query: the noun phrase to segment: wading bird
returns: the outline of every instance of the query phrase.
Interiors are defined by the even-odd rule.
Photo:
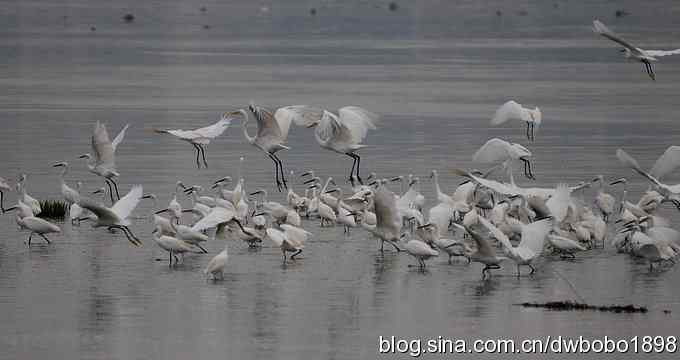
[[[542,120],[542,114],[538,106],[534,109],[525,108],[520,104],[512,100],[510,100],[497,109],[491,121],[491,125],[494,126],[502,124],[509,120],[520,120],[526,122],[526,133],[527,139],[531,141],[535,140],[534,133],[540,125]]]
[[[108,186],[112,204],[114,202],[112,184],[118,200],[120,197],[116,181],[113,179],[121,175],[116,171],[115,156],[115,152],[118,146],[124,137],[129,125],[126,125],[120,132],[112,142],[110,139],[105,125],[97,121],[91,140],[91,144],[94,155],[94,159],[90,153],[83,154],[79,158],[86,159],[89,171],[103,178]]]
[[[614,33],[601,22],[598,20],[594,20],[593,27],[594,32],[615,42],[625,47],[621,51],[626,59],[638,61],[644,64],[647,73],[652,80],[655,80],[655,74],[651,62],[659,60],[656,57],[680,54],[680,49],[670,50],[644,50],[633,45]]]
[[[529,150],[520,144],[512,143],[496,138],[494,138],[487,141],[473,156],[473,162],[492,164],[491,163],[503,162],[503,166],[508,172],[512,186],[515,185],[513,176],[512,167],[513,162],[518,161],[522,161],[524,165],[524,173],[527,178],[535,180],[532,170],[530,159],[532,154]]]
[[[232,119],[229,113],[224,113],[219,121],[211,125],[193,130],[180,130],[182,129],[172,130],[154,129],[155,132],[169,134],[177,137],[181,140],[188,142],[196,149],[196,160],[197,168],[202,167],[198,157],[201,156],[205,168],[208,168],[205,153],[205,147],[209,144],[211,140],[219,136],[230,126]]]

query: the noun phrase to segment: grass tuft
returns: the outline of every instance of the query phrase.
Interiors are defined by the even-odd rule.
[[[66,217],[69,211],[69,207],[67,203],[63,201],[59,200],[40,200],[41,212],[37,216],[44,219],[59,220],[63,221]]]

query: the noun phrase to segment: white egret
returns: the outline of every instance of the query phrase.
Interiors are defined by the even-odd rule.
[[[530,275],[536,271],[532,265],[533,261],[542,254],[546,237],[550,231],[552,226],[552,219],[550,218],[533,222],[527,225],[522,224],[521,240],[519,244],[515,247],[510,243],[510,239],[501,231],[483,217],[479,217],[479,222],[490,231],[493,236],[504,246],[506,254],[517,264],[517,276],[520,276],[520,266],[525,265],[532,269]]]
[[[548,240],[555,250],[557,250],[562,258],[567,257],[575,258],[574,252],[588,250],[582,245],[576,241],[566,237],[554,234],[548,234]]]
[[[120,197],[116,181],[114,179],[120,175],[117,171],[115,161],[115,152],[118,146],[124,137],[129,125],[126,125],[120,132],[112,142],[110,139],[105,125],[97,121],[93,133],[91,140],[91,144],[94,155],[94,159],[90,153],[82,154],[80,158],[86,159],[89,171],[103,178],[108,186],[112,203],[114,202],[112,185],[115,190],[117,198],[120,199]]]
[[[644,50],[635,46],[614,33],[601,22],[598,20],[593,20],[593,29],[596,33],[613,41],[625,47],[621,51],[626,59],[629,59],[641,62],[645,65],[646,72],[652,80],[655,80],[655,74],[651,62],[659,60],[656,58],[669,55],[680,54],[680,49],[670,50]]]
[[[214,280],[224,280],[224,268],[226,267],[228,260],[228,246],[226,243],[224,249],[209,261],[206,267],[202,272],[207,276],[212,275]]]
[[[230,125],[232,120],[230,113],[223,113],[219,121],[211,125],[192,130],[180,130],[182,129],[172,130],[154,129],[155,132],[169,134],[177,137],[181,140],[188,142],[196,149],[196,160],[197,168],[202,167],[198,157],[201,156],[205,168],[209,168],[205,156],[205,148],[210,142],[212,140],[224,133]]]
[[[310,233],[303,229],[288,224],[284,224],[280,226],[283,231],[273,228],[268,228],[266,231],[267,236],[278,246],[281,248],[284,265],[286,262],[286,252],[294,252],[290,257],[291,260],[295,260],[295,256],[299,255],[303,251],[304,245]]]
[[[296,124],[311,127],[316,127],[315,132],[315,137],[320,146],[325,149],[348,156],[353,159],[353,163],[348,180],[355,174],[358,182],[363,183],[359,171],[361,158],[356,152],[361,149],[367,147],[362,142],[366,137],[369,130],[376,130],[375,123],[378,119],[378,115],[358,106],[348,106],[340,108],[337,115],[329,111],[311,107],[305,107],[302,106],[292,109],[301,115],[294,118]]]
[[[22,203],[30,207],[33,214],[37,215],[42,211],[41,206],[39,201],[27,193],[26,186],[27,177],[26,174],[21,174],[20,179],[16,186],[20,196],[19,198]]]
[[[527,178],[531,179],[535,179],[533,174],[530,160],[532,153],[522,145],[505,141],[497,138],[494,138],[487,141],[473,156],[473,162],[492,164],[491,163],[503,162],[503,166],[508,172],[511,184],[514,185],[514,181],[512,167],[513,162],[521,160],[524,164],[524,173]]]
[[[102,204],[81,196],[79,203],[80,206],[89,210],[96,215],[96,219],[91,219],[93,227],[107,227],[110,229],[120,229],[131,243],[136,246],[141,246],[141,242],[132,232],[129,227],[130,223],[128,218],[139,203],[142,198],[151,197],[148,195],[143,195],[143,189],[141,185],[135,185],[126,195],[119,200],[110,208]]]
[[[404,246],[404,250],[418,261],[420,270],[424,270],[426,266],[425,261],[430,258],[438,256],[438,252],[431,247],[426,243],[420,240],[412,239],[407,242]]]
[[[17,213],[15,219],[20,228],[30,230],[28,241],[28,245],[30,246],[33,234],[37,234],[43,238],[48,244],[51,243],[45,234],[54,233],[60,233],[61,229],[56,225],[46,220],[37,217],[32,214],[29,206],[27,206],[19,199],[17,206],[6,209],[6,211],[17,210]]]
[[[598,175],[597,177],[592,180],[592,182],[599,182],[599,186],[597,192],[595,203],[602,215],[603,221],[608,222],[610,216],[614,211],[615,204],[616,200],[613,196],[609,194],[604,191],[604,179],[602,175]]]
[[[244,136],[249,143],[267,154],[267,156],[275,163],[275,176],[277,187],[281,192],[282,186],[287,189],[287,184],[283,167],[282,160],[275,154],[281,150],[288,150],[291,148],[283,144],[286,142],[291,123],[300,114],[293,110],[294,106],[284,107],[280,108],[273,113],[270,111],[251,102],[248,107],[248,111],[241,109],[237,111],[228,113],[231,115],[242,115],[244,119],[241,124]],[[247,124],[250,118],[249,113],[253,114],[257,122],[257,132],[255,136],[249,136],[247,128]]]
[[[437,248],[448,255],[448,263],[452,264],[452,257],[467,257],[468,253],[472,252],[468,245],[461,241],[453,239],[449,239],[443,238],[440,232],[439,227],[436,223],[432,222],[419,226],[419,229],[424,231],[427,235],[428,238],[432,239],[432,244]]]
[[[67,185],[65,181],[65,176],[68,170],[69,163],[65,162],[60,162],[53,165],[53,167],[61,167],[63,168],[60,174],[60,180],[61,192],[64,197],[69,204],[73,204],[78,202],[79,198],[79,193],[75,190]]]
[[[184,241],[168,235],[163,235],[159,225],[151,232],[154,236],[154,240],[158,246],[169,253],[169,266],[172,266],[172,262],[173,256],[175,259],[176,264],[179,260],[176,254],[183,254],[187,252],[195,252],[191,245]]]
[[[656,177],[642,169],[636,160],[629,155],[622,149],[618,149],[616,154],[619,160],[625,165],[629,167],[650,181],[656,190],[665,199],[662,201],[668,201],[674,204],[680,212],[680,184],[670,186],[660,182]]]
[[[489,243],[488,239],[476,232],[470,227],[454,223],[454,226],[461,228],[471,236],[477,245],[477,250],[469,254],[468,255],[468,259],[472,262],[478,262],[484,264],[485,266],[482,270],[482,278],[485,279],[489,270],[494,269],[500,269],[500,263],[507,258],[498,256],[497,257],[496,253]]]
[[[373,234],[377,236],[381,242],[380,252],[382,252],[384,243],[387,242],[393,246],[398,251],[402,251],[396,244],[401,238],[402,219],[397,205],[394,193],[385,186],[387,179],[382,179],[377,189],[373,192],[374,196],[374,203],[376,219],[376,225]]]
[[[509,120],[520,120],[526,122],[526,133],[527,139],[531,141],[535,140],[534,133],[540,125],[542,120],[542,115],[541,110],[537,107],[534,109],[525,108],[520,104],[512,100],[510,100],[497,109],[491,121],[491,126],[499,125]]]

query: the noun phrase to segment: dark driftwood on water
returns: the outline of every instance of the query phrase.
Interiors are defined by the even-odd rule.
[[[648,309],[643,306],[636,306],[631,304],[627,305],[593,305],[568,301],[551,301],[553,302],[541,303],[528,303],[528,302],[517,304],[523,307],[528,307],[543,308],[558,311],[582,311],[586,310],[607,312],[624,313],[647,313]]]

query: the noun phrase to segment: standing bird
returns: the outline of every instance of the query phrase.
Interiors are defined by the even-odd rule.
[[[117,199],[120,199],[117,183],[113,179],[121,175],[117,171],[115,161],[115,152],[118,146],[124,137],[129,125],[126,125],[120,132],[112,142],[110,139],[105,125],[97,121],[91,140],[91,144],[94,155],[94,159],[90,153],[83,154],[79,158],[87,159],[87,166],[90,172],[104,178],[109,190],[112,204],[114,202],[112,184],[115,189]]]
[[[531,275],[535,272],[532,262],[541,255],[544,247],[545,240],[552,227],[552,219],[550,218],[530,223],[529,225],[522,224],[521,239],[519,244],[516,248],[510,243],[510,239],[501,231],[483,217],[477,218],[481,224],[488,229],[493,236],[505,247],[505,251],[509,258],[516,262],[517,266],[517,276],[520,277],[520,266],[525,265],[531,268]]]
[[[670,55],[680,54],[680,49],[670,50],[644,50],[633,45],[614,33],[601,22],[598,20],[594,20],[593,27],[594,32],[615,42],[625,47],[621,51],[626,59],[638,61],[644,64],[647,73],[652,80],[655,80],[655,74],[651,62],[659,60],[655,57],[660,57]]]
[[[473,156],[473,162],[486,163],[492,163],[503,162],[503,166],[508,172],[511,184],[515,186],[512,169],[512,163],[518,160],[524,162],[524,173],[527,178],[536,180],[532,172],[530,158],[532,154],[529,150],[520,144],[512,143],[496,138],[494,138],[487,141]]]
[[[224,269],[226,266],[228,259],[228,247],[225,243],[225,246],[223,250],[210,260],[203,272],[207,277],[209,273],[212,275],[214,280],[224,280]]]
[[[526,122],[526,133],[527,139],[531,141],[535,140],[534,133],[540,125],[542,120],[542,114],[538,106],[534,109],[525,108],[520,104],[512,100],[510,100],[497,109],[491,121],[491,125],[494,126],[504,123],[509,120],[520,120]]]
[[[3,213],[7,211],[4,207],[4,192],[7,191],[11,191],[11,187],[7,181],[3,178],[0,177],[0,211]]]
[[[34,216],[29,207],[24,204],[20,198],[17,205],[4,210],[8,211],[17,210],[17,213],[15,219],[20,228],[30,230],[28,241],[28,245],[30,246],[33,234],[37,234],[40,236],[49,244],[52,242],[44,235],[51,233],[60,233],[61,229],[56,225],[46,220]]]
[[[296,124],[308,127],[316,127],[315,134],[315,138],[321,147],[348,156],[353,159],[353,164],[348,179],[350,181],[355,174],[357,180],[363,184],[359,171],[361,158],[355,152],[367,146],[360,143],[366,138],[368,130],[376,130],[375,123],[379,117],[378,115],[360,107],[354,106],[349,106],[343,107],[338,110],[338,115],[333,114],[332,112],[311,107],[304,107],[297,107],[292,111],[297,111],[302,115],[295,117]]]
[[[143,189],[141,185],[136,185],[123,197],[119,200],[110,208],[87,198],[81,197],[79,204],[82,208],[89,210],[96,215],[96,219],[89,219],[93,221],[93,227],[107,227],[110,229],[120,229],[131,243],[136,246],[141,246],[141,241],[133,234],[129,228],[130,222],[128,218],[136,207],[142,198],[152,197],[149,195],[143,195]]]
[[[183,254],[187,252],[194,252],[193,248],[188,243],[173,236],[163,235],[161,227],[157,226],[152,233],[154,236],[154,240],[161,248],[169,253],[169,266],[172,266],[172,262],[173,256],[175,259],[175,263],[177,263],[178,259],[176,254]]]
[[[488,239],[484,237],[480,234],[472,230],[472,228],[467,226],[461,225],[454,223],[454,226],[461,228],[473,238],[477,245],[477,250],[469,255],[468,259],[473,262],[478,262],[484,264],[485,266],[482,271],[482,279],[485,279],[489,270],[494,269],[500,269],[500,262],[507,258],[497,256],[494,250],[489,243]]]
[[[376,226],[371,232],[380,239],[381,243],[380,251],[382,252],[384,243],[387,242],[393,246],[398,251],[402,250],[395,244],[400,240],[401,236],[402,219],[397,205],[395,196],[393,192],[386,188],[385,184],[388,180],[382,179],[378,187],[373,193],[374,204],[376,219]]]
[[[26,174],[21,174],[19,181],[16,186],[17,190],[20,193],[19,198],[22,203],[28,206],[31,210],[34,215],[39,215],[42,210],[41,207],[40,202],[36,199],[28,194],[26,190],[26,184],[27,178]]]
[[[294,252],[289,258],[292,260],[303,251],[304,244],[308,237],[311,234],[305,230],[288,224],[283,224],[280,226],[283,231],[273,228],[266,229],[266,234],[276,245],[280,247],[283,255],[283,263],[286,264],[286,252]]]
[[[418,261],[420,270],[424,270],[426,266],[425,261],[430,258],[438,256],[438,252],[431,247],[426,243],[420,240],[412,239],[405,244],[404,249],[407,253],[413,256]]]
[[[65,183],[65,176],[68,170],[68,162],[61,162],[53,165],[53,167],[63,167],[63,168],[60,174],[60,178],[61,192],[65,199],[69,204],[76,204],[79,200],[79,192],[70,187]]]
[[[229,113],[224,113],[219,121],[211,125],[193,130],[170,130],[154,129],[155,132],[169,134],[177,137],[181,140],[188,142],[196,149],[196,160],[197,168],[201,169],[201,164],[199,160],[199,156],[201,157],[205,168],[209,168],[205,156],[205,146],[209,144],[211,140],[219,136],[230,126],[232,119]]]
[[[294,106],[284,107],[280,108],[273,113],[270,111],[251,102],[248,107],[248,111],[241,109],[237,111],[228,113],[230,115],[242,115],[244,119],[241,124],[244,136],[249,143],[267,154],[267,156],[275,163],[275,176],[277,187],[280,191],[287,186],[282,161],[276,154],[279,150],[288,150],[291,148],[283,144],[286,142],[291,122],[298,116],[298,112],[291,110]],[[248,114],[253,114],[257,123],[257,131],[255,136],[249,136],[247,128],[247,124],[250,118]]]
[[[605,223],[609,221],[609,217],[614,211],[616,200],[613,196],[605,192],[604,191],[604,178],[602,175],[598,175],[592,182],[599,182],[599,186],[597,192],[595,203],[602,215],[602,219]]]

